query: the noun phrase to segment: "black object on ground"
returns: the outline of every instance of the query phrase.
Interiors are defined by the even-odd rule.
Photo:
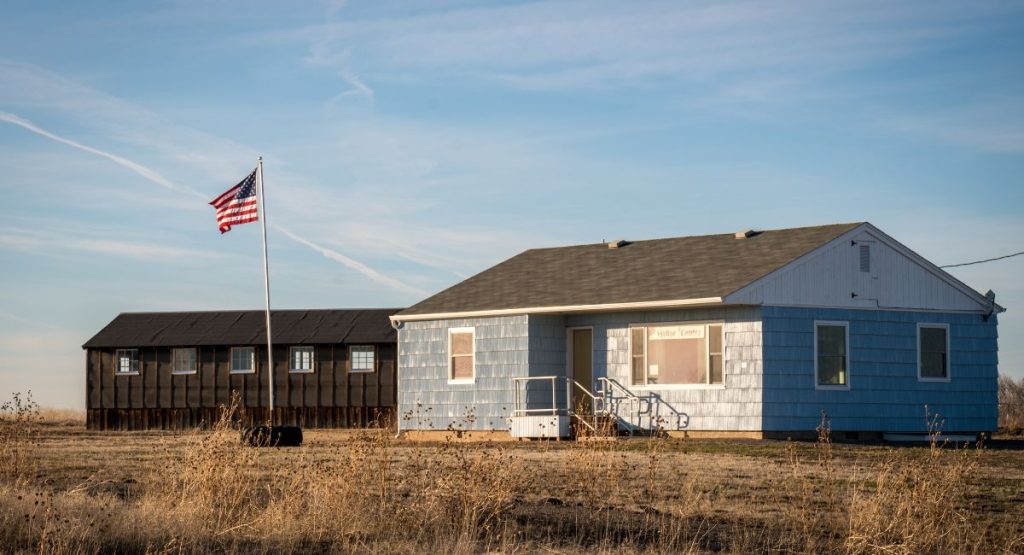
[[[243,444],[255,447],[288,447],[301,446],[303,439],[302,429],[297,426],[275,426],[259,425],[251,428],[243,428],[241,436],[241,440]]]

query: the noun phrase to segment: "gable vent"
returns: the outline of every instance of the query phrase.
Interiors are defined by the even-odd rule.
[[[859,264],[861,272],[870,272],[870,246],[862,244],[863,245],[859,245]]]
[[[613,241],[607,243],[607,247],[610,249],[617,249],[628,245],[630,243],[626,241],[621,239]]]

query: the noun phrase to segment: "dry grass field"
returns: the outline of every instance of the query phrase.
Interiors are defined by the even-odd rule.
[[[387,430],[310,431],[302,448],[243,448],[227,420],[203,432],[89,432],[69,414],[52,423],[20,399],[5,406],[0,431],[0,543],[4,551],[49,553],[362,552],[412,553],[531,552],[585,552],[1024,553],[1024,451],[936,444],[917,448],[834,444],[824,437],[818,443],[649,439],[612,442],[424,443],[395,440]]]

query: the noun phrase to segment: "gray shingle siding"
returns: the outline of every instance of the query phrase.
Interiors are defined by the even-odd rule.
[[[405,323],[399,333],[399,408],[401,429],[444,430],[450,427],[467,430],[492,430],[507,429],[512,407],[511,377],[527,375],[529,351],[527,316],[520,316],[412,322]],[[473,327],[475,331],[475,382],[468,384],[448,383],[448,330],[461,327]]]
[[[594,326],[594,377],[608,377],[629,388],[637,395],[650,398],[651,403],[643,403],[640,417],[630,414],[620,403],[620,417],[644,428],[732,431],[755,431],[761,429],[761,384],[760,311],[754,307],[730,307],[724,308],[574,315],[567,319],[568,326]],[[630,384],[630,366],[629,325],[648,324],[692,321],[724,321],[724,386],[667,386],[637,387]]]

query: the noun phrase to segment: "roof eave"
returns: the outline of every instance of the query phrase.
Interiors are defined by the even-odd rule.
[[[690,308],[720,305],[724,303],[722,297],[707,297],[704,298],[630,302],[581,305],[548,306],[538,307],[524,307],[500,309],[404,315],[398,314],[390,316],[392,322],[403,322],[468,318],[504,316],[528,314],[562,314],[600,312],[613,312],[644,309],[665,309],[685,307]]]

